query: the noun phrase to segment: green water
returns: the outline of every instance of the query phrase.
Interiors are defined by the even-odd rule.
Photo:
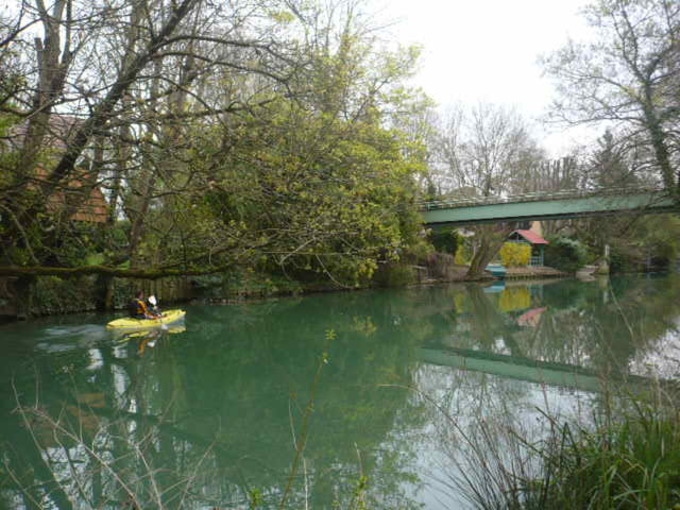
[[[592,281],[514,282],[489,286],[467,285],[318,295],[239,305],[188,307],[184,326],[127,337],[107,331],[104,326],[114,315],[94,314],[51,318],[0,327],[0,508],[120,508],[135,500],[142,508],[278,508],[285,497],[285,508],[451,508],[465,504],[450,481],[458,468],[459,445],[449,437],[451,416],[462,431],[479,413],[492,419],[541,420],[534,408],[544,405],[568,414],[598,405],[600,381],[651,384],[649,375],[669,380],[680,376],[680,279],[663,276]]]

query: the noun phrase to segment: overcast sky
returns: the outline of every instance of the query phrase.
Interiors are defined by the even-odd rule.
[[[552,97],[553,90],[549,79],[541,76],[541,68],[538,62],[539,56],[563,46],[570,37],[577,40],[585,38],[589,30],[579,10],[589,2],[585,0],[375,0],[380,18],[395,22],[388,30],[403,44],[420,44],[423,48],[420,69],[414,83],[424,89],[441,107],[458,102],[474,104],[480,101],[513,106],[527,118],[536,119],[543,114]],[[544,140],[553,155],[572,143],[570,138],[583,138],[583,132],[559,136],[553,134]],[[536,129],[538,136],[547,135],[546,130],[540,126]]]

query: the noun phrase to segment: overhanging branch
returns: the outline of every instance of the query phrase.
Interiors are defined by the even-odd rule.
[[[218,273],[226,271],[234,265],[230,264],[229,265],[217,266],[199,270],[179,269],[153,269],[147,270],[114,268],[103,266],[87,266],[70,268],[66,267],[24,266],[0,266],[0,276],[51,276],[70,277],[86,275],[107,275],[113,277],[146,279],[153,280],[165,277],[176,276],[198,276]]]

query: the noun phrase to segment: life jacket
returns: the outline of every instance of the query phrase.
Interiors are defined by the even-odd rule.
[[[131,317],[141,319],[146,318],[148,314],[148,310],[146,304],[142,300],[134,298],[129,305],[129,312]]]

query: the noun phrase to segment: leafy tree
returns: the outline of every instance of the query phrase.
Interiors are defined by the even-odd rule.
[[[9,133],[11,144],[1,146],[3,168],[0,195],[4,208],[0,219],[3,274],[55,274],[64,269],[99,273],[110,282],[113,276],[158,277],[171,274],[220,272],[236,266],[254,270],[277,271],[303,279],[323,275],[347,286],[369,279],[380,261],[396,260],[410,250],[424,249],[415,208],[416,182],[426,174],[421,136],[404,136],[395,129],[399,112],[418,109],[427,99],[403,86],[419,53],[415,48],[385,52],[356,1],[342,0],[323,6],[301,2],[248,2],[248,6],[191,0],[148,3],[129,0],[83,3],[61,0],[48,6],[41,0],[24,0],[21,25],[37,24],[48,34],[40,41],[40,65],[22,70],[23,89],[14,96],[13,111],[28,120]],[[102,226],[103,234],[84,243],[82,231],[71,220],[94,188],[104,189],[109,200],[109,224]],[[20,29],[13,36],[18,62],[31,62],[36,48]],[[101,261],[103,267],[83,267],[82,260]]]
[[[680,219],[673,215],[651,215],[633,219],[629,218],[628,228],[611,236],[608,241],[611,246],[611,262],[610,267],[612,272],[631,272],[665,270],[674,265],[680,253]]]
[[[597,0],[584,11],[595,32],[595,39],[590,43],[571,42],[563,48],[545,59],[544,64],[547,72],[555,78],[560,98],[554,103],[553,116],[568,122],[605,122],[628,136],[643,151],[666,189],[678,197],[678,177],[676,171],[678,104],[678,85],[680,78],[677,43],[680,26],[680,6],[677,2],[665,0],[643,0],[634,2],[615,0]]]
[[[225,151],[220,150],[226,132],[218,132],[203,141],[202,155],[210,155],[207,159],[197,158],[197,163],[210,168],[210,191],[194,198],[195,224],[202,218],[208,230],[212,231],[217,246],[229,247],[230,239],[249,239],[250,244],[257,244],[262,266],[301,277],[308,273],[330,276],[343,285],[354,285],[373,274],[379,260],[394,260],[423,242],[418,236],[420,230],[419,219],[412,207],[416,191],[414,175],[422,169],[422,163],[403,157],[399,135],[376,126],[357,122],[351,124],[323,116],[311,120],[292,103],[285,105],[279,102],[277,107],[268,108],[234,126],[242,135]],[[199,249],[197,255],[203,264],[205,256]]]
[[[529,135],[525,121],[513,111],[489,104],[480,104],[468,113],[461,109],[453,110],[443,121],[436,147],[435,173],[439,178],[448,198],[485,199],[499,198],[513,191],[513,177],[515,184],[522,181],[518,176],[527,174],[536,165],[537,151],[535,144]],[[476,226],[471,229],[475,232],[472,257],[467,275],[474,278],[480,276],[491,259],[495,256],[510,232],[515,228],[513,223],[488,226]]]
[[[588,173],[591,181],[595,186],[603,188],[632,187],[641,184],[640,179],[635,171],[635,165],[633,161],[630,161],[632,155],[623,144],[616,140],[615,135],[608,129],[599,140],[592,156],[588,164]]]

